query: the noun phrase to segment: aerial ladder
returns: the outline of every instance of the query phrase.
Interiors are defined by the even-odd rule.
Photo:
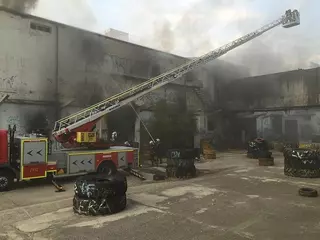
[[[276,20],[264,26],[257,30],[235,40],[219,48],[179,66],[147,81],[137,85],[102,101],[92,106],[63,118],[55,122],[54,129],[52,133],[57,142],[61,143],[63,146],[72,147],[79,146],[77,139],[77,133],[82,132],[91,132],[98,121],[105,115],[120,108],[121,107],[132,102],[149,93],[161,87],[178,79],[185,74],[225,54],[231,50],[245,43],[250,41],[268,31],[280,25],[281,25],[285,28],[289,28],[300,24],[300,15],[298,10],[287,10],[283,16]]]

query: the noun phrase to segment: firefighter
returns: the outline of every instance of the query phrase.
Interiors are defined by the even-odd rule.
[[[113,133],[112,131],[111,140],[112,142],[116,142],[117,137],[118,135],[116,131],[114,131]]]
[[[151,140],[149,143],[150,147],[150,156],[152,164],[152,167],[156,161],[156,165],[160,164],[162,163],[161,152],[161,142],[159,138],[158,138],[154,141],[155,140]]]
[[[155,144],[155,155],[157,163],[158,164],[160,163],[161,165],[162,161],[162,154],[161,143],[159,138],[157,138]]]
[[[150,154],[150,158],[152,165],[153,166],[154,166],[155,158],[155,141],[151,140],[149,143]]]

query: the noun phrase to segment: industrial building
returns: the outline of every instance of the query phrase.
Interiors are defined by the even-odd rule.
[[[320,131],[320,123],[319,119],[320,113],[320,107],[319,103],[320,89],[319,85],[320,68],[300,69],[292,71],[238,79],[219,85],[221,90],[224,94],[219,97],[219,104],[222,108],[231,112],[239,113],[243,120],[241,125],[238,129],[237,135],[239,139],[245,135],[245,132],[263,137],[269,140],[285,140],[305,142],[319,141]]]
[[[160,74],[184,63],[189,59],[133,44],[128,42],[87,31],[26,14],[16,12],[0,6],[0,28],[1,34],[0,57],[0,128],[6,128],[10,124],[16,124],[18,134],[25,134],[30,128],[30,124],[34,126],[41,125],[38,121],[47,121],[50,127],[55,120],[75,112]],[[204,96],[201,89],[203,86],[213,91],[213,78],[205,68],[200,71],[193,72],[178,80],[152,93],[136,102],[142,119],[149,118],[153,104],[160,99],[165,99],[170,102],[175,102],[179,99],[183,99],[188,109],[194,111],[197,115],[199,132],[207,133],[207,120],[204,111],[205,98],[212,98],[212,92]],[[134,129],[134,140],[140,142],[140,122],[136,117],[133,121]],[[98,125],[98,129],[103,136],[107,130],[107,119],[102,119]],[[197,142],[201,137],[196,136]]]
[[[122,40],[72,27],[30,15],[16,12],[0,6],[0,28],[2,38],[0,48],[0,128],[6,128],[10,124],[17,124],[17,133],[22,134],[27,132],[33,126],[41,125],[40,121],[47,121],[50,127],[54,121],[86,107],[185,63],[190,59],[127,42],[127,36]],[[318,104],[318,89],[313,87],[317,80],[319,69],[301,70],[255,77],[243,78],[249,76],[247,70],[215,59],[215,62],[190,73],[178,80],[149,94],[135,102],[142,120],[147,120],[152,114],[152,108],[157,101],[161,99],[171,102],[184,101],[188,109],[196,113],[199,133],[195,137],[195,145],[198,145],[202,136],[212,136],[213,128],[207,113],[215,109],[223,109],[232,112],[257,112],[270,111],[276,108],[304,107]],[[243,142],[250,136],[258,133],[265,132],[262,136],[267,136],[265,128],[261,127],[261,121],[268,121],[258,114],[252,116],[248,124],[248,118],[241,124],[236,125],[237,131],[233,134]],[[128,123],[133,129],[129,136],[134,140],[140,142],[142,128],[139,120],[133,113],[133,118],[128,119]],[[100,135],[104,135],[108,130],[107,118],[103,118],[97,126]],[[298,136],[303,135],[301,127],[297,127]],[[125,118],[129,116],[119,114]],[[125,34],[118,32],[121,36]],[[244,126],[249,124],[250,128]]]

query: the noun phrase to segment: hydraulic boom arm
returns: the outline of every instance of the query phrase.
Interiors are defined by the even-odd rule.
[[[180,66],[162,74],[134,87],[113,96],[90,107],[69,116],[56,121],[54,128],[53,134],[57,141],[63,143],[71,140],[66,135],[71,132],[78,131],[84,127],[82,126],[89,124],[91,128],[101,117],[151,92],[179,78],[190,71],[207,63],[225,54],[229,51],[255,38],[277,26],[281,25],[286,28],[292,27],[300,24],[300,16],[297,10],[292,11],[288,10],[285,14],[278,19],[268,24],[257,30],[237,39],[236,40],[221,47],[204,55],[194,59]]]

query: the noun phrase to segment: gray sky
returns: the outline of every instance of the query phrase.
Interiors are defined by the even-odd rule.
[[[320,29],[319,25],[320,19],[318,12],[320,8],[320,1],[316,0],[188,0],[58,0],[39,0],[37,7],[32,13],[39,16],[96,32],[102,33],[109,28],[113,28],[130,33],[130,41],[140,44],[188,57],[198,56],[229,42],[278,18],[288,9],[299,9],[301,16],[301,25],[297,27],[286,29],[279,27],[236,49],[226,55],[221,59],[248,67],[254,75],[311,67],[320,64]]]

